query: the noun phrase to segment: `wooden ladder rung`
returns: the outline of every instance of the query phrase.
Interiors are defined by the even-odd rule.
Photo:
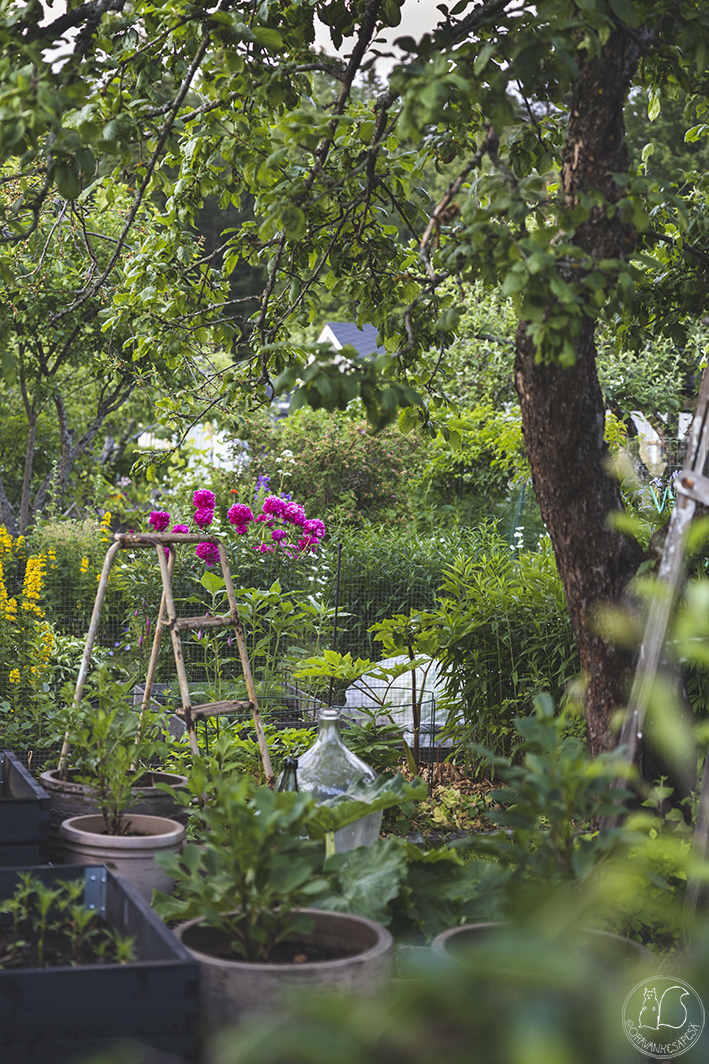
[[[190,711],[193,718],[204,718],[216,715],[222,715],[235,712],[251,712],[254,708],[254,703],[248,700],[224,700],[191,706]],[[185,717],[185,710],[181,707],[179,707],[174,710],[176,716]]]
[[[176,618],[171,623],[168,619],[162,623],[168,628],[173,628],[178,631],[187,630],[194,630],[232,626],[236,623],[235,618],[229,615],[220,615],[216,616],[200,616],[185,618]]]

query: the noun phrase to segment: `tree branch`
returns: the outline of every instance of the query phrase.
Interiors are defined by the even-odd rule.
[[[89,290],[62,311],[52,317],[52,323],[56,324],[62,318],[97,293],[111,273],[119,257],[151,180],[156,165],[175,121],[176,116],[204,57],[210,40],[210,34],[206,33],[197,51],[190,67],[173,102],[169,116],[163,126],[155,149],[146,169],[146,174],[140,187],[136,192],[129,212],[115,249],[106,268]],[[220,1],[217,9],[221,9],[224,0]]]
[[[683,243],[679,248],[675,239],[667,235],[652,229],[648,229],[644,235],[647,238],[661,242],[671,246],[677,251],[684,252],[696,258],[703,263],[703,265],[709,267],[709,254],[691,245]]]
[[[342,87],[333,109],[333,118],[329,124],[328,132],[317,149],[315,162],[304,183],[305,193],[309,192],[317,175],[323,167],[336,132],[339,118],[343,112],[348,99],[352,84],[361,64],[362,60],[374,34],[382,0],[367,0],[365,9],[358,33],[358,38],[353,50],[342,80]]]
[[[461,188],[466,177],[471,171],[479,166],[484,154],[494,152],[498,144],[498,139],[493,127],[489,126],[483,145],[469,161],[461,172],[449,186],[446,192],[434,210],[420,242],[419,255],[428,276],[433,284],[437,284],[437,279],[430,262],[430,254],[428,247],[432,235],[435,228],[440,225],[441,217],[453,198]]]

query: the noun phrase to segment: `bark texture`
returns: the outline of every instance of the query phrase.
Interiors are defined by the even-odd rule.
[[[593,629],[596,607],[618,600],[643,557],[637,542],[607,528],[607,514],[622,507],[618,486],[606,470],[607,450],[603,440],[605,410],[596,370],[595,325],[585,318],[577,344],[577,361],[570,370],[536,363],[535,350],[522,321],[517,333],[515,381],[520,401],[525,442],[540,510],[551,538],[588,687],[586,700],[588,741],[594,755],[613,746],[614,739],[609,727],[610,714],[627,699],[627,674],[631,662],[625,653],[602,640]],[[611,37],[600,55],[582,66],[573,93],[563,160],[562,182],[568,204],[573,205],[581,191],[601,190],[609,202],[617,201],[622,194],[611,174],[627,171],[628,160],[622,111],[630,82],[640,56],[641,43],[619,32]],[[621,258],[633,249],[634,229],[597,207],[572,240],[595,258]]]

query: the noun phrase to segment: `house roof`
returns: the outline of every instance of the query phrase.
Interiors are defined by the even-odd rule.
[[[361,329],[355,323],[327,322],[317,340],[323,343],[329,341],[337,350],[341,350],[345,345],[351,345],[356,349],[359,355],[364,356],[383,353],[385,348],[377,344],[377,328],[370,324],[365,324]]]

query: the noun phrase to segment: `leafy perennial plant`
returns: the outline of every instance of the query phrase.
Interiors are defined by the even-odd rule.
[[[51,626],[47,621],[41,603],[48,562],[47,555],[28,555],[25,537],[12,538],[4,526],[0,526],[0,697],[7,697],[12,706],[34,695],[41,685],[54,643],[54,634]]]

